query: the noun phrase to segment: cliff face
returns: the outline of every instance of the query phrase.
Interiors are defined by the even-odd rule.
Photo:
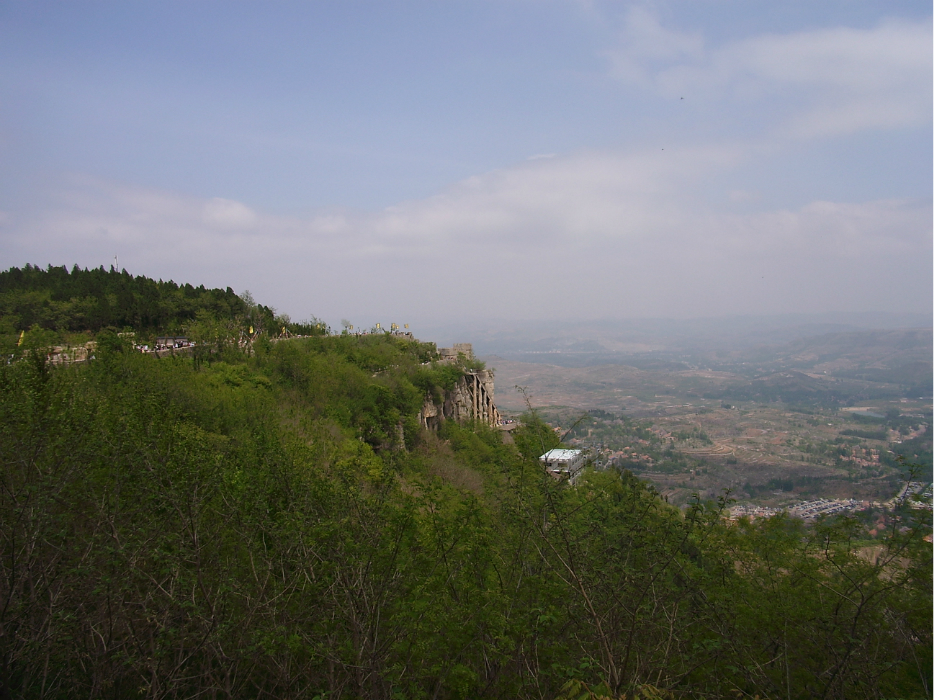
[[[427,397],[419,415],[420,424],[429,429],[436,430],[443,419],[451,419],[461,422],[475,420],[492,426],[499,422],[500,416],[494,402],[494,378],[492,370],[480,370],[468,371],[452,390],[445,391],[440,403]],[[443,361],[456,362],[460,354],[472,360],[472,345],[466,344],[456,344],[452,349],[444,348],[439,350]]]
[[[492,426],[497,424],[500,419],[500,415],[494,403],[494,382],[492,370],[481,370],[467,373],[450,391],[445,391],[440,404],[427,397],[419,415],[419,421],[425,427],[436,431],[442,419],[451,419],[461,422],[475,420]]]

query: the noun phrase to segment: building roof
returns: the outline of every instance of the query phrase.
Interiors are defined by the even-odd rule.
[[[582,451],[578,449],[557,449],[557,448],[549,451],[540,457],[541,460],[552,461],[569,461],[582,454]]]

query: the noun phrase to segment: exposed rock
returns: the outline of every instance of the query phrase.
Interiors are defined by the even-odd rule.
[[[445,391],[440,403],[436,403],[431,397],[427,397],[419,415],[419,421],[426,428],[436,430],[444,418],[461,422],[476,420],[492,426],[498,425],[501,416],[494,403],[494,379],[492,370],[476,370],[467,372],[450,391]],[[456,362],[460,354],[473,360],[472,345],[468,343],[455,344],[453,348],[440,348],[442,362]]]

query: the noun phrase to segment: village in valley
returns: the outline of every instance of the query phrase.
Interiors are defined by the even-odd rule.
[[[929,384],[922,396],[930,365],[919,361],[900,336],[893,344],[888,339],[858,358],[846,350],[787,356],[776,350],[771,358],[760,349],[755,365],[740,356],[710,368],[708,358],[688,357],[684,359],[633,357],[597,365],[564,360],[564,366],[545,362],[551,358],[532,355],[484,358],[496,370],[498,406],[505,416],[516,417],[533,406],[568,447],[580,450],[595,469],[624,469],[651,483],[670,502],[683,505],[695,499],[724,501],[731,517],[763,518],[782,512],[807,520],[848,512],[859,514],[872,532],[885,526],[885,513],[901,506],[931,510],[932,409]],[[915,375],[903,371],[902,383],[869,380],[893,378],[888,366],[911,367]],[[838,341],[822,339],[824,347]]]

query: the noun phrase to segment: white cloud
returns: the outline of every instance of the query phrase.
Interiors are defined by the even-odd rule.
[[[931,118],[932,84],[932,36],[930,22],[887,21],[870,30],[843,27],[778,34],[763,34],[706,49],[700,37],[666,29],[643,10],[629,12],[618,47],[609,53],[611,75],[623,81],[649,89],[669,99],[687,95],[693,102],[714,103],[729,100],[736,106],[760,107],[772,112],[773,118],[764,117],[765,124],[779,120],[779,132],[796,137],[811,137],[851,133],[867,129],[927,125]]]
[[[214,198],[205,203],[203,210],[203,219],[207,224],[221,228],[235,229],[248,227],[256,222],[256,215],[252,210],[240,202],[219,198]]]
[[[664,66],[702,60],[704,56],[704,41],[698,33],[681,32],[664,28],[650,12],[640,7],[630,7],[626,13],[618,47],[605,53],[610,62],[612,75],[621,80],[642,86],[649,86],[652,82],[652,73]]]
[[[742,41],[724,48],[717,55],[715,61],[723,73],[738,71],[782,83],[838,87],[859,91],[885,89],[894,82],[905,85],[916,84],[931,73],[931,38],[930,23],[889,22],[868,30],[845,28],[807,31],[783,35],[766,35]]]
[[[100,182],[86,182],[63,193],[56,206],[0,223],[0,239],[7,263],[108,265],[115,253],[133,273],[252,290],[258,298],[300,318],[312,314],[336,318],[404,312],[409,320],[483,314],[509,318],[588,317],[897,309],[926,311],[930,306],[931,202],[888,200],[857,202],[816,201],[794,209],[731,210],[732,206],[749,207],[747,196],[718,208],[684,194],[742,164],[742,149],[712,148],[622,154],[586,153],[524,163],[468,179],[431,198],[406,202],[379,212],[326,212],[304,219],[268,215],[233,201],[207,200]],[[728,203],[736,187],[725,187],[721,201]],[[219,219],[204,216],[212,207],[224,214]]]
[[[250,290],[297,318],[313,313],[337,318],[399,309],[421,317],[460,314],[534,318],[841,310],[931,308],[931,203],[894,196],[929,180],[929,171],[898,168],[897,159],[929,140],[932,83],[930,22],[886,21],[869,28],[833,27],[721,40],[670,25],[638,6],[625,12],[616,47],[604,55],[616,83],[584,74],[603,31],[591,32],[607,5],[602,5],[552,49],[545,63],[508,52],[470,68],[482,92],[456,87],[467,74],[431,69],[446,81],[444,90],[425,92],[426,74],[396,75],[390,61],[386,81],[332,81],[377,101],[316,99],[264,103],[263,114],[249,112],[255,101],[227,111],[245,119],[203,125],[193,112],[163,136],[193,150],[193,163],[225,163],[225,181],[243,189],[246,175],[275,170],[292,182],[307,182],[299,196],[254,181],[257,199],[298,208],[300,196],[322,201],[387,201],[385,195],[359,194],[386,178],[403,184],[391,191],[423,192],[427,162],[441,180],[471,163],[499,163],[505,151],[526,159],[377,211],[333,209],[302,217],[277,216],[232,198],[207,198],[89,179],[73,181],[56,193],[40,192],[38,172],[54,172],[65,161],[99,173],[128,171],[125,156],[138,161],[138,178],[183,188],[167,151],[130,148],[149,127],[129,112],[125,130],[96,142],[80,111],[62,108],[61,133],[38,129],[22,142],[49,143],[43,152],[62,151],[63,162],[28,152],[8,169],[25,196],[9,196],[0,215],[0,259],[4,266],[34,263],[109,265],[115,253],[133,273]],[[801,141],[906,126],[916,130],[887,136],[894,155],[884,154],[872,132],[830,144]],[[500,148],[518,122],[528,131],[512,150]],[[523,65],[535,70],[522,89],[505,88],[523,79]],[[586,143],[595,150],[563,154],[550,152]],[[316,160],[297,165],[291,144]],[[411,96],[433,94],[431,108]],[[496,139],[484,137],[487,129],[503,129]],[[491,101],[476,112],[473,99]],[[596,150],[610,142],[620,151]],[[621,96],[620,83],[636,89]]]

